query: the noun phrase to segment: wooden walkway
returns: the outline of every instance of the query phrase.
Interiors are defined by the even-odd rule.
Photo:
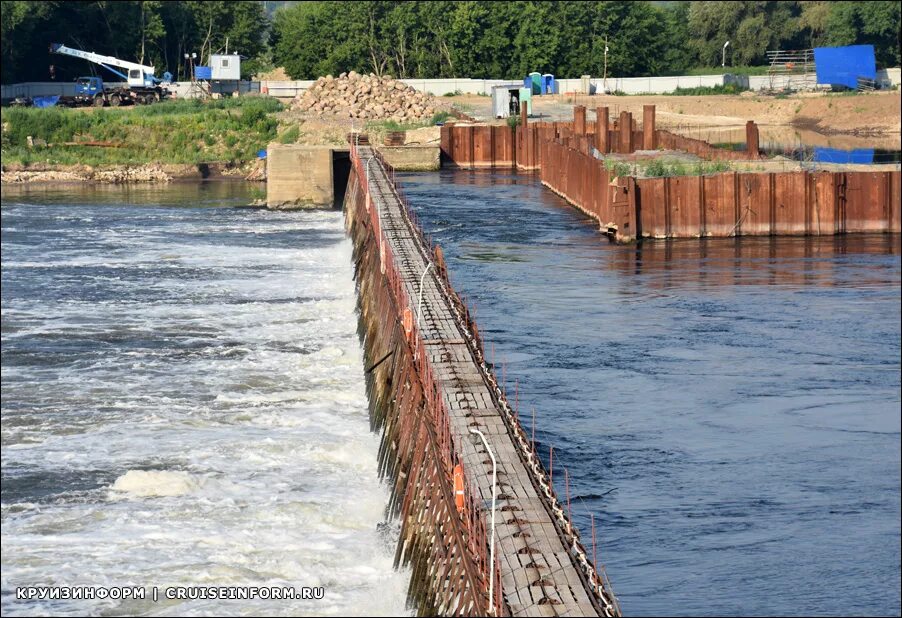
[[[370,194],[412,306],[410,310],[416,320],[419,299],[422,291],[420,329],[444,399],[449,410],[452,436],[461,453],[470,486],[476,488],[484,501],[486,516],[490,517],[492,494],[492,463],[481,441],[469,431],[472,426],[483,432],[497,460],[496,553],[499,557],[501,585],[505,601],[513,616],[562,616],[619,615],[619,609],[611,595],[600,595],[580,566],[577,553],[568,549],[568,536],[531,472],[527,456],[513,434],[493,392],[494,388],[482,364],[476,360],[470,342],[471,336],[462,325],[442,278],[436,275],[434,265],[423,279],[423,275],[431,261],[431,254],[415,231],[384,167],[375,157],[369,165]],[[365,164],[374,154],[371,148],[360,146],[358,155]],[[490,522],[487,518],[486,527],[490,534]]]

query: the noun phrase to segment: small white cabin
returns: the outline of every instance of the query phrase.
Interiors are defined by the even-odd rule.
[[[210,62],[213,80],[240,80],[240,56],[237,54],[212,54]]]

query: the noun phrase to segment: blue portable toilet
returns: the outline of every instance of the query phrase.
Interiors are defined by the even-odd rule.
[[[542,77],[542,94],[557,94],[557,87],[554,76],[555,75],[546,73]]]

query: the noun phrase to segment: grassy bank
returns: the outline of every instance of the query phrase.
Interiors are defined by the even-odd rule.
[[[81,164],[88,165],[119,164],[226,162],[238,164],[254,160],[259,150],[276,137],[279,123],[271,114],[282,110],[282,104],[270,97],[245,97],[204,102],[193,100],[166,101],[155,105],[113,109],[7,108],[2,109],[2,158],[4,165],[37,163],[65,165]],[[29,135],[33,141],[34,147],[27,146]],[[84,144],[99,141],[103,146]]]

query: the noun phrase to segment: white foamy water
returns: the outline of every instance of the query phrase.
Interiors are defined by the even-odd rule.
[[[350,242],[344,237],[342,215],[336,212],[274,213],[237,209],[135,207],[116,205],[14,204],[3,204],[2,385],[2,603],[4,615],[148,614],[159,615],[403,615],[409,574],[391,568],[396,537],[382,526],[387,495],[376,470],[377,439],[369,430],[361,351],[357,336]],[[18,600],[14,590],[21,586],[131,586],[195,586],[325,587],[323,600],[196,600],[190,601]]]

